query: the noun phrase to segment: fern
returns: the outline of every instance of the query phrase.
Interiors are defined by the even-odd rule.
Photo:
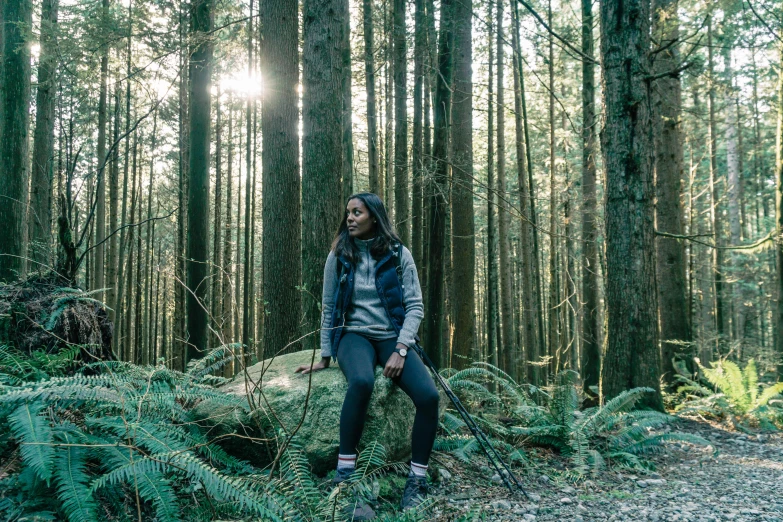
[[[57,494],[64,512],[70,522],[92,522],[98,518],[98,507],[89,488],[90,477],[86,471],[88,452],[85,448],[74,446],[67,446],[59,449],[54,459],[54,477],[57,483]],[[67,444],[72,441],[67,433],[62,436],[63,442]]]
[[[21,446],[22,461],[33,470],[40,479],[49,483],[52,476],[52,463],[54,456],[54,450],[52,446],[52,431],[48,421],[44,416],[40,414],[44,407],[42,404],[22,404],[9,417],[9,423],[14,436]]]

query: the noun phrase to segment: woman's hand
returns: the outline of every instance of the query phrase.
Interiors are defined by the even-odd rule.
[[[330,361],[330,357],[323,357],[320,361],[315,363],[311,366],[308,364],[299,366],[295,371],[295,373],[299,373],[306,374],[324,369],[329,367]]]
[[[399,355],[399,353],[395,351],[389,358],[384,368],[383,375],[386,377],[393,379],[398,377],[401,375],[405,362],[405,358]],[[397,343],[397,349],[407,349],[407,346],[401,343]]]

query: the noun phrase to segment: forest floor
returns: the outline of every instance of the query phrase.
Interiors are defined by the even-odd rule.
[[[575,483],[567,479],[565,459],[546,450],[529,454],[531,464],[526,473],[518,474],[531,500],[518,493],[511,497],[502,485],[495,482],[500,477],[488,469],[484,460],[477,457],[475,465],[467,465],[447,455],[437,453],[431,466],[448,472],[441,473],[431,492],[439,500],[434,512],[437,520],[453,520],[471,511],[482,521],[571,521],[575,522],[606,521],[754,522],[758,521],[783,522],[783,434],[745,434],[728,430],[725,426],[680,419],[673,429],[699,435],[710,441],[710,447],[669,442],[667,451],[653,458],[656,471],[646,473],[606,470]]]

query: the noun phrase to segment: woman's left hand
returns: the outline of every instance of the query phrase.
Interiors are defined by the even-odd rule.
[[[383,375],[386,377],[393,379],[398,377],[401,375],[405,362],[405,358],[401,356],[395,351],[389,358],[384,368]],[[397,348],[398,349],[408,348],[404,344],[398,343]]]

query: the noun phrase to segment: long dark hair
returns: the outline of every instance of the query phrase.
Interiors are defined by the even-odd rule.
[[[370,247],[370,254],[376,259],[383,257],[391,248],[394,243],[402,243],[389,217],[384,204],[380,197],[373,193],[367,192],[352,194],[345,202],[346,206],[351,199],[359,199],[367,209],[371,217],[375,219],[375,237]],[[349,233],[347,223],[347,212],[343,208],[343,216],[332,244],[332,249],[337,257],[342,256],[354,265],[358,259],[359,251],[353,239]]]

